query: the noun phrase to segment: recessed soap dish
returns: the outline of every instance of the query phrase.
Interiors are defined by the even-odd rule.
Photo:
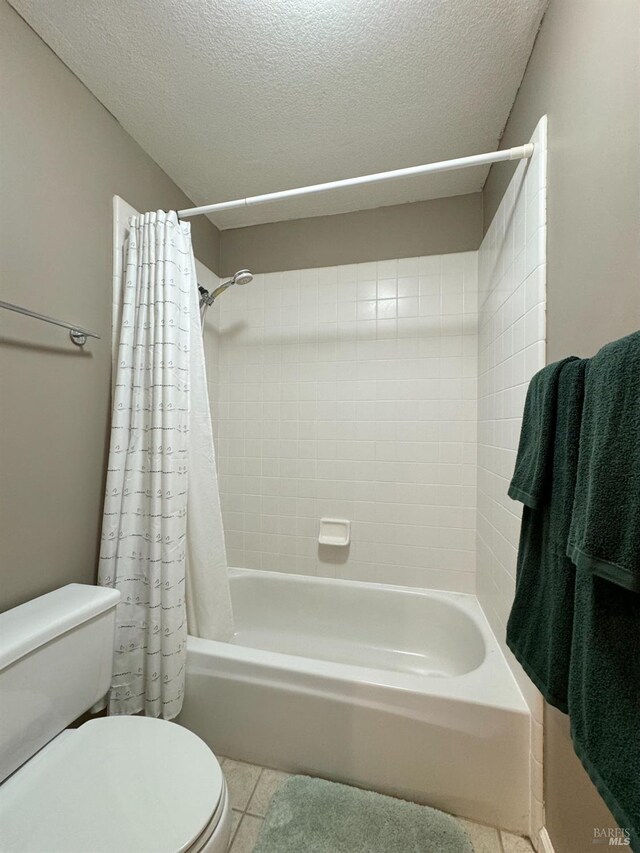
[[[321,544],[343,547],[348,545],[350,541],[350,521],[341,519],[327,518],[320,519],[319,542]]]

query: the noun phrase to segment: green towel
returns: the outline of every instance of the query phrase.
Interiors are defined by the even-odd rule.
[[[583,764],[622,829],[629,830],[632,850],[640,852],[640,331],[602,348],[589,364],[587,372],[576,490],[567,552],[577,567],[573,637],[569,686],[569,709],[574,747]]]
[[[534,510],[542,501],[550,480],[552,460],[558,385],[558,377],[564,365],[576,357],[570,357],[545,367],[532,377],[528,387],[514,472],[508,492],[509,496]]]
[[[575,598],[574,634],[569,687],[569,709],[574,747],[584,766],[621,828],[629,831],[632,850],[640,853],[640,595],[592,574],[588,569],[578,568]]]
[[[640,592],[640,331],[601,348],[591,361],[587,373],[579,465],[568,550],[569,555],[578,568],[586,570],[636,592]]]
[[[586,361],[571,358],[548,366],[533,377],[528,390],[515,474],[509,493],[513,498],[525,494],[518,555],[515,596],[507,626],[507,643],[522,666],[547,701],[566,713],[573,619],[575,570],[566,552],[576,478]]]

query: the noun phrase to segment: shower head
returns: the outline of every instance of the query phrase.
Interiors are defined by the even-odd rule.
[[[245,269],[237,272],[228,280],[219,286],[212,292],[208,298],[208,303],[210,306],[218,296],[230,287],[237,285],[245,285],[249,283],[253,280],[253,275],[250,271]]]
[[[217,297],[234,285],[245,285],[250,283],[254,277],[250,270],[244,269],[236,272],[231,278],[214,289],[211,293],[201,286],[198,286],[200,297],[200,309],[202,322],[204,322],[204,317],[207,308],[211,306]]]
[[[250,283],[253,279],[253,275],[250,270],[244,269],[236,272],[230,280],[230,284],[239,285],[245,285]]]

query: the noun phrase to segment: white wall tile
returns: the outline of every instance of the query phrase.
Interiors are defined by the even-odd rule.
[[[521,161],[478,252],[478,289],[480,306],[478,320],[478,353],[477,594],[532,712],[534,726],[540,726],[542,719],[542,699],[505,644],[506,625],[514,595],[521,505],[508,499],[507,490],[513,471],[527,386],[532,375],[545,365],[546,269],[546,119],[542,119],[533,135],[534,155],[529,161]],[[540,828],[542,795],[541,768],[541,730],[532,732],[531,776],[532,836],[536,838]]]
[[[475,582],[477,301],[477,252],[454,255],[411,258],[257,276],[251,287],[231,289],[211,309],[206,333],[208,368],[216,433],[221,496],[230,561],[236,565],[473,592]],[[352,519],[352,543],[347,553],[317,546],[317,530],[321,515]]]

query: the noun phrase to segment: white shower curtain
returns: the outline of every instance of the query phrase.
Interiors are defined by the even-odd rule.
[[[187,621],[190,633],[214,639],[230,639],[232,620],[199,319],[197,286],[189,223],[179,222],[175,213],[156,212],[132,217],[126,254],[121,319],[114,388],[111,433],[98,583],[118,589],[122,596],[117,612],[113,676],[108,703],[111,714],[133,714],[143,711],[146,715],[171,719],[181,710],[184,693]]]

